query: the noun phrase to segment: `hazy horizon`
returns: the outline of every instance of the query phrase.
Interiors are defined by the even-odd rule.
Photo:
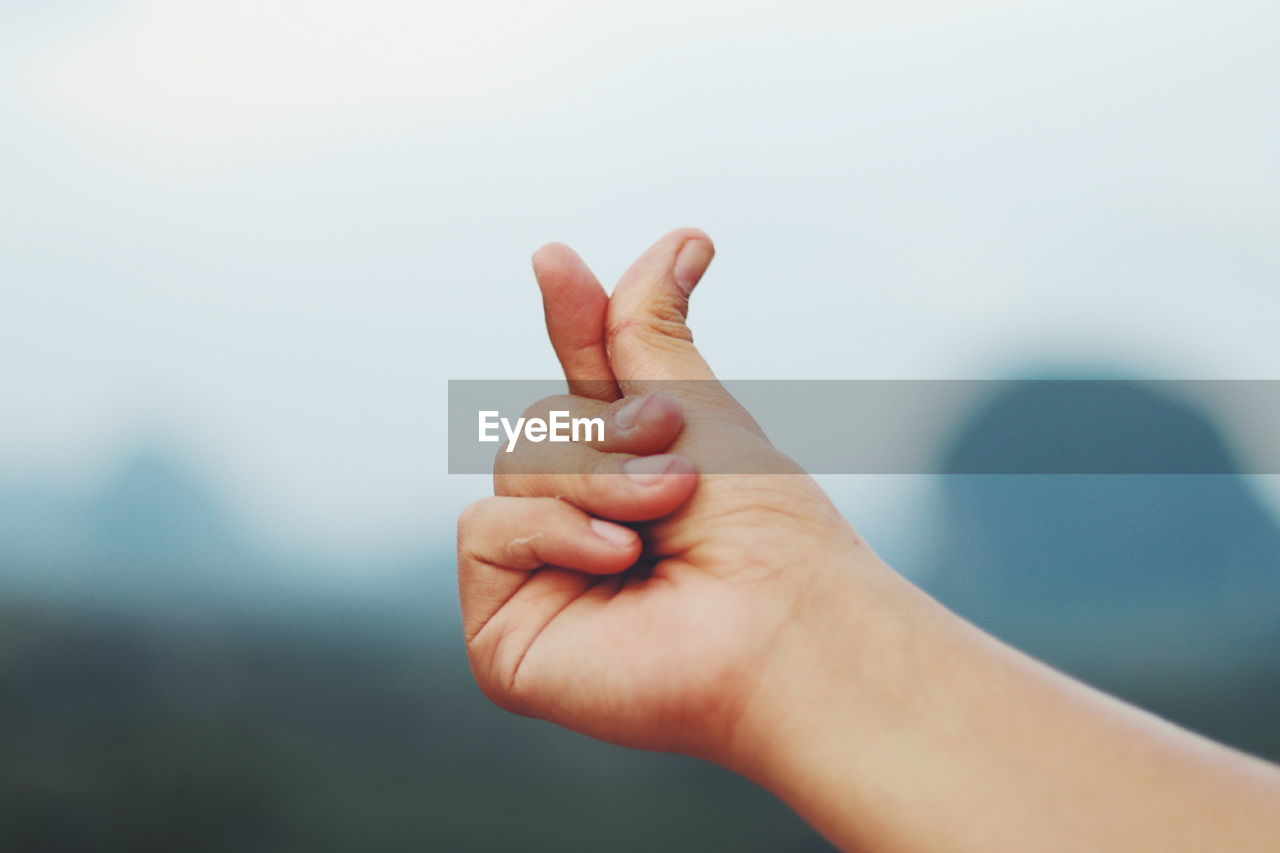
[[[485,478],[445,476],[443,411],[447,378],[554,378],[527,256],[548,239],[573,243],[610,283],[642,248],[672,226],[698,224],[716,239],[720,254],[694,300],[690,322],[713,367],[730,378],[1001,378],[1033,361],[1157,378],[1272,378],[1280,374],[1271,318],[1277,313],[1280,118],[1270,109],[1279,9],[1259,3],[1192,4],[1094,3],[831,3],[429,4],[135,2],[103,5],[63,2],[0,7],[0,187],[0,364],[0,473],[90,489],[128,449],[156,435],[189,451],[259,534],[353,555],[448,535],[457,509],[489,489]],[[834,483],[851,509],[873,516],[896,484]]]

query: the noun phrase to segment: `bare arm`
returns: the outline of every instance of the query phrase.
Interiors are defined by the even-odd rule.
[[[854,568],[805,619],[797,620],[769,689],[745,718],[737,769],[774,791],[834,842],[847,850],[1098,851],[1280,851],[1280,772],[1276,767],[1208,741],[1062,675],[980,632],[880,567]]]

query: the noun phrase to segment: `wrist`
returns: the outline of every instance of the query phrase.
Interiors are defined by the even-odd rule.
[[[909,696],[912,678],[918,677],[919,664],[910,659],[918,652],[920,627],[930,616],[929,610],[945,613],[883,562],[864,543],[839,550],[832,562],[809,573],[804,589],[797,594],[788,617],[762,666],[753,694],[743,707],[728,750],[718,762],[785,797],[797,777],[812,776],[812,767],[835,750],[852,754],[864,752],[864,742],[880,738]]]

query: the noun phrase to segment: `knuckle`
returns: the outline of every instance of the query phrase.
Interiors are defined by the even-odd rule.
[[[606,336],[606,348],[611,354],[622,341],[633,341],[645,347],[675,353],[686,349],[693,341],[692,332],[683,321],[683,316],[677,312],[669,317],[658,315],[650,316],[643,319],[626,321],[609,329]]]
[[[535,542],[541,536],[539,532],[530,536],[504,542],[501,547],[502,565],[517,568],[532,568],[542,563]]]
[[[545,469],[547,465],[545,443],[525,440],[521,440],[512,445],[502,444],[494,455],[493,472],[496,477],[533,474]]]
[[[675,295],[670,289],[666,295],[654,300],[644,318],[649,325],[661,328],[664,332],[669,331],[671,327],[678,327],[687,333],[688,329],[686,323],[688,299]]]
[[[484,505],[488,499],[481,499],[473,502],[464,507],[459,514],[457,522],[457,532],[459,541],[461,542],[472,537],[478,517],[484,510]]]
[[[675,349],[682,349],[693,342],[693,335],[688,326],[683,322],[683,318],[671,319],[656,317],[646,324],[639,327],[639,332],[650,345],[659,345],[664,343],[668,346],[678,345]]]
[[[529,709],[520,680],[517,678],[519,654],[510,647],[510,629],[504,629],[495,637],[482,632],[473,636],[466,644],[468,660],[475,682],[484,696],[503,710],[520,715],[529,715]]]
[[[511,473],[511,466],[512,464],[511,453],[507,453],[504,447],[500,446],[494,455],[493,470],[495,477],[500,477]]]
[[[532,418],[545,418],[552,410],[573,410],[576,404],[576,398],[570,395],[553,395],[541,399],[533,403],[524,410],[523,417],[527,419]]]

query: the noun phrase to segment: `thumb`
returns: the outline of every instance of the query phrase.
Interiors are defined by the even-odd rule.
[[[688,411],[704,410],[744,427],[763,438],[763,432],[751,416],[716,379],[713,371],[695,347],[692,334],[686,323],[689,296],[713,258],[714,247],[709,237],[699,229],[685,228],[671,232],[652,245],[624,274],[611,297],[606,318],[606,347],[611,369],[624,395],[640,394],[661,382],[663,390],[682,399]]]
[[[710,263],[715,251],[710,238],[700,230],[685,227],[667,234],[640,256],[623,275],[611,298],[606,319],[606,338],[610,365],[624,392],[630,394],[642,390],[636,385],[647,380],[713,380],[715,375],[694,346],[692,334],[686,323],[689,295]]]

